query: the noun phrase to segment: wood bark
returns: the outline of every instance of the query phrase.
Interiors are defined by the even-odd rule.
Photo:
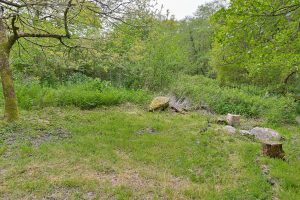
[[[285,153],[284,154],[282,143],[276,142],[264,142],[262,145],[262,152],[264,156],[269,156],[267,157],[275,158],[284,159]]]
[[[19,115],[16,96],[13,79],[11,70],[9,64],[9,57],[11,46],[11,42],[7,34],[5,26],[0,18],[0,73],[4,99],[4,118],[8,121],[15,121],[18,119]]]
[[[228,125],[235,127],[240,125],[240,120],[241,116],[239,115],[228,114],[226,118]]]

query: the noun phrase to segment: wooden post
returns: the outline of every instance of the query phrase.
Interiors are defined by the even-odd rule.
[[[269,156],[267,157],[275,158],[284,159],[285,154],[283,150],[282,143],[278,142],[271,142],[267,141],[262,143],[262,152],[264,156]]]

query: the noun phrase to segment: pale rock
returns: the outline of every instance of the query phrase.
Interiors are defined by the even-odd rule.
[[[224,129],[225,131],[231,134],[235,134],[237,132],[236,128],[235,128],[232,126],[228,126],[230,125],[224,127]]]
[[[282,138],[280,134],[274,130],[270,129],[271,128],[266,128],[256,127],[254,128],[249,132],[253,135],[259,140],[262,141],[278,141],[282,140]]]
[[[228,114],[226,118],[228,125],[233,126],[239,126],[240,124],[240,120],[241,116],[239,115]]]
[[[163,110],[169,107],[170,98],[168,97],[157,97],[155,98],[154,98],[149,107],[149,111],[152,111]]]

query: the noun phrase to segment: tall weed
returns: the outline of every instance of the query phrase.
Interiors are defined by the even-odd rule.
[[[118,88],[111,86],[109,82],[103,82],[99,80],[95,79],[91,79],[81,82],[67,82],[66,84],[53,87],[47,86],[43,86],[38,82],[31,82],[26,84],[17,82],[16,86],[18,101],[19,106],[23,109],[30,109],[54,106],[62,107],[67,106],[74,106],[79,107],[83,109],[90,109],[102,106],[110,106],[117,105],[128,102],[139,104],[143,104],[149,100],[150,96],[147,92],[140,90],[130,90],[123,88]],[[1,97],[1,104],[3,104],[3,100]]]
[[[215,112],[221,114],[233,113],[255,118],[257,117],[264,118],[273,123],[292,123],[295,119],[296,109],[296,105],[293,99],[291,98],[280,96],[272,96],[256,87],[256,89],[247,87],[233,88],[219,86],[218,82],[214,80],[201,76],[191,76],[183,75],[178,81],[173,83],[171,89],[177,96],[186,96],[192,99],[195,105],[202,105],[204,104],[208,106]]]

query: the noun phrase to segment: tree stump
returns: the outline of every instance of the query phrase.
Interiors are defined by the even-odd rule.
[[[262,152],[264,156],[269,156],[267,157],[275,158],[284,159],[285,154],[283,148],[282,143],[278,142],[274,142],[266,141],[262,143]]]
[[[240,125],[240,120],[241,116],[239,115],[228,114],[226,118],[228,125],[235,127]]]

